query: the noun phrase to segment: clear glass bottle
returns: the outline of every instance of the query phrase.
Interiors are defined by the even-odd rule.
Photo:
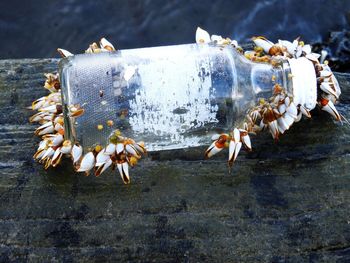
[[[112,130],[119,129],[125,136],[145,141],[147,150],[152,151],[207,145],[210,141],[210,134],[230,130],[238,120],[242,119],[248,109],[255,104],[260,97],[269,98],[276,82],[290,91],[290,84],[287,76],[290,72],[288,61],[278,66],[262,63],[251,62],[231,46],[222,47],[209,44],[187,44],[182,45],[124,50],[108,53],[78,55],[63,59],[60,63],[60,72],[65,118],[65,133],[72,139],[79,141],[85,148],[97,143],[105,145]],[[84,108],[84,114],[78,118],[70,118],[69,109],[73,105]]]

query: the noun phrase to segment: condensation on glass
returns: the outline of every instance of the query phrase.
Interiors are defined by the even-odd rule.
[[[286,68],[251,62],[231,47],[221,47],[210,45],[187,44],[183,45],[123,50],[111,53],[89,54],[78,55],[64,59],[60,63],[60,72],[64,107],[66,135],[79,142],[86,148],[95,144],[106,144],[109,136],[115,129],[119,129],[125,136],[145,141],[147,149],[152,151],[191,147],[206,144],[210,141],[210,134],[230,130],[244,115],[249,107],[253,106],[259,97],[269,98],[275,82],[287,87]],[[77,119],[70,118],[67,111],[71,104],[84,108],[85,113]],[[106,123],[113,123],[111,127]]]

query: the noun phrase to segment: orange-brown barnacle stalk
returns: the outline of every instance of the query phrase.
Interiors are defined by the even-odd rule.
[[[56,92],[60,90],[60,85],[58,72],[57,74],[47,73],[46,75],[45,73],[46,80],[44,86],[44,88],[48,89],[51,92]]]
[[[275,140],[278,140],[279,133],[277,120],[276,113],[270,106],[268,107],[266,107],[263,113],[263,117],[262,122],[269,127],[270,132]]]
[[[138,162],[138,158],[134,156],[128,156],[127,159],[128,164],[132,167],[134,167]]]
[[[69,108],[69,113],[70,117],[78,117],[84,114],[85,110],[79,105],[71,105]]]
[[[273,93],[274,95],[279,94],[283,91],[283,88],[277,83],[276,83],[273,88]]]
[[[205,157],[208,158],[209,158],[221,151],[223,148],[227,147],[227,142],[229,142],[230,138],[231,137],[227,134],[223,133],[224,134],[217,134],[212,136],[212,140],[214,140],[214,141],[205,152]]]
[[[274,44],[269,50],[268,54],[272,56],[281,56],[283,55],[283,51],[281,46],[277,44]]]

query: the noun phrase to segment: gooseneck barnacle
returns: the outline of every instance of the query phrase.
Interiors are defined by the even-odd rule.
[[[294,93],[289,92],[278,83],[271,87],[272,94],[268,101],[262,98],[258,99],[257,104],[249,110],[247,114],[242,121],[240,126],[235,128],[229,133],[218,134],[213,136],[213,142],[206,151],[205,156],[208,158],[219,152],[224,148],[229,148],[228,164],[231,166],[237,157],[242,146],[249,151],[252,151],[251,141],[248,134],[255,134],[261,131],[268,129],[274,139],[278,140],[279,136],[287,131],[295,122],[299,122],[303,116],[307,118],[311,118],[310,111],[317,105],[324,111],[328,112],[338,121],[342,121],[343,117],[338,112],[334,105],[337,101],[341,93],[339,85],[328,64],[320,54],[312,53],[311,45],[307,45],[302,41],[296,39],[292,42],[284,40],[279,40],[278,43],[274,43],[261,36],[251,38],[255,44],[254,50],[243,51],[241,47],[238,46],[237,42],[214,35],[210,37],[210,35],[204,30],[198,27],[196,39],[198,44],[207,43],[215,43],[219,45],[231,45],[244,54],[246,58],[252,61],[264,63],[269,63],[273,65],[279,65],[283,60],[288,60],[292,68],[292,73],[288,76],[294,83]],[[302,82],[307,80],[300,79],[296,80],[296,76],[293,76],[293,70],[305,70],[302,64],[297,62],[303,59],[311,62],[313,66],[310,73],[314,74],[317,79],[316,91],[312,92],[310,99],[310,90],[304,87]]]

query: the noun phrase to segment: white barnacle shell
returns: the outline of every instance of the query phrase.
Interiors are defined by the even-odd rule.
[[[324,63],[325,60],[328,54],[329,53],[325,50],[322,50],[321,53],[320,59],[319,59],[321,64]]]
[[[285,40],[280,40],[278,41],[279,45],[280,45],[285,47],[290,55],[294,55],[296,51],[298,45],[298,41],[296,40],[295,40],[292,42]]]
[[[284,101],[284,102],[287,108],[290,104],[290,98],[287,96]]]
[[[263,37],[255,37],[252,39],[255,44],[259,47],[263,48],[263,49],[265,53],[269,53],[270,48],[274,45],[274,43],[270,41]]]
[[[100,166],[107,162],[110,158],[110,156],[106,154],[104,154],[104,149],[100,151],[96,157],[96,162],[95,166]]]
[[[29,121],[32,122],[38,122],[44,119],[42,118],[45,116],[46,116],[47,113],[43,112],[39,112],[35,114],[30,117]]]
[[[60,148],[57,148],[53,156],[52,157],[51,164],[54,168],[55,167],[59,164],[62,157],[62,151],[61,153]]]
[[[102,152],[106,155],[112,155],[116,150],[116,145],[112,143],[109,143],[104,150],[100,151]]]
[[[48,99],[53,102],[60,104],[62,101],[61,93],[59,92],[53,92],[47,96]]]
[[[140,157],[139,153],[138,152],[133,145],[129,144],[128,143],[125,147],[126,152],[127,152],[132,155],[138,158]]]
[[[273,121],[268,123],[269,128],[270,130],[270,132],[275,140],[276,139],[278,138],[279,131],[278,127],[278,123],[277,120],[275,120]]]
[[[306,54],[310,54],[311,52],[311,45],[307,44],[308,45],[304,45],[302,48],[302,52],[304,52]]]
[[[236,160],[237,157],[241,148],[242,144],[241,142],[235,142],[231,140],[229,146],[229,156],[228,161],[231,163]]]
[[[49,147],[45,152],[41,158],[41,160],[46,160],[44,159],[49,158],[54,155],[55,151],[52,147]]]
[[[101,38],[100,43],[101,48],[105,49],[109,51],[115,51],[115,49],[113,45],[106,39],[105,38]]]
[[[83,158],[80,164],[80,166],[77,171],[80,172],[87,172],[91,170],[94,167],[95,163],[95,158],[93,153],[92,152],[88,152]]]
[[[297,58],[301,56],[302,54],[302,46],[300,45],[298,45],[294,56],[296,57],[294,58]]]
[[[205,157],[208,158],[209,158],[221,151],[224,148],[220,148],[216,146],[217,141],[214,141],[208,148],[205,153]]]
[[[285,118],[282,117],[277,119],[278,129],[281,134],[283,134],[287,129],[288,131],[289,126],[288,125],[285,121]]]
[[[82,155],[83,149],[81,148],[83,147],[77,144],[74,144],[72,148],[71,153],[73,161],[73,164],[77,163],[80,159]]]
[[[54,126],[54,130],[57,131],[64,129],[64,128],[60,123],[56,123]]]
[[[337,99],[338,97],[335,91],[332,87],[332,84],[331,84],[327,82],[322,82],[320,86],[320,89],[328,94],[330,94],[336,97]]]
[[[46,149],[48,145],[49,141],[47,140],[44,140],[40,141],[40,142],[37,150],[40,151],[38,150]]]
[[[137,152],[141,154],[142,153],[146,153],[147,151],[145,147],[144,146],[144,142],[142,141],[140,142],[131,144],[133,145],[133,146],[137,151]]]
[[[315,63],[318,63],[318,59],[320,56],[319,54],[315,53],[308,53],[310,54],[306,54],[305,57],[311,61]]]
[[[281,104],[278,106],[278,110],[280,114],[284,114],[286,110],[286,105],[285,104]]]
[[[295,119],[296,117],[297,119],[298,111],[297,113],[297,108],[293,102],[291,102],[289,106],[286,108],[286,112]]]
[[[55,130],[52,122],[47,122],[36,129],[35,134],[40,136],[43,135],[51,133],[55,132],[53,131]]]
[[[63,143],[62,148],[61,146],[60,150],[63,154],[67,154],[71,153],[72,145],[71,141],[69,140],[65,140]]]
[[[238,129],[236,128],[234,128],[233,134],[233,138],[235,142],[239,142],[240,140],[240,133]]]
[[[211,42],[210,36],[208,32],[199,27],[197,27],[196,34],[196,43],[200,44],[209,43]]]
[[[31,109],[33,110],[37,110],[43,107],[47,102],[47,97],[45,96],[46,97],[42,97],[32,102],[32,104]]]
[[[223,38],[221,36],[217,35],[212,35],[211,37],[211,41],[214,42],[216,42],[220,44],[222,42]]]
[[[247,148],[251,151],[252,149],[250,137],[247,133],[247,135],[242,136],[242,141],[246,147]]]
[[[124,183],[124,184],[128,184],[130,183],[129,172],[129,166],[127,162],[122,162],[124,163],[117,163],[117,167],[122,179]]]
[[[294,122],[294,116],[291,116],[287,111],[282,118],[281,116],[282,120],[283,119],[285,126],[286,124],[287,129],[289,129],[289,128]]]
[[[322,110],[326,111],[327,112],[332,115],[335,119],[340,121],[341,119],[341,117],[334,105],[332,101],[330,99],[327,104],[323,106],[322,105]]]
[[[116,153],[119,154],[123,152],[124,150],[124,144],[122,143],[118,143],[116,146]]]
[[[307,117],[310,118],[311,118],[311,114],[310,114],[309,110],[308,110],[302,105],[300,105],[299,108],[302,114]]]
[[[98,176],[102,174],[108,167],[112,165],[113,162],[112,161],[109,156],[107,156],[108,158],[105,162],[100,165],[97,165],[97,162],[96,164],[97,170],[96,168],[95,175],[96,176]]]
[[[235,40],[231,40],[231,44],[235,47],[239,47],[239,45],[237,41]]]
[[[68,51],[64,49],[58,48],[57,50],[63,58],[71,56],[73,56],[73,54]]]
[[[57,108],[56,104],[55,104],[42,108],[39,109],[40,112],[44,112],[55,113],[57,112]]]
[[[53,137],[51,140],[51,146],[59,146],[63,141],[64,140],[63,135],[59,134],[58,134],[54,136]]]

